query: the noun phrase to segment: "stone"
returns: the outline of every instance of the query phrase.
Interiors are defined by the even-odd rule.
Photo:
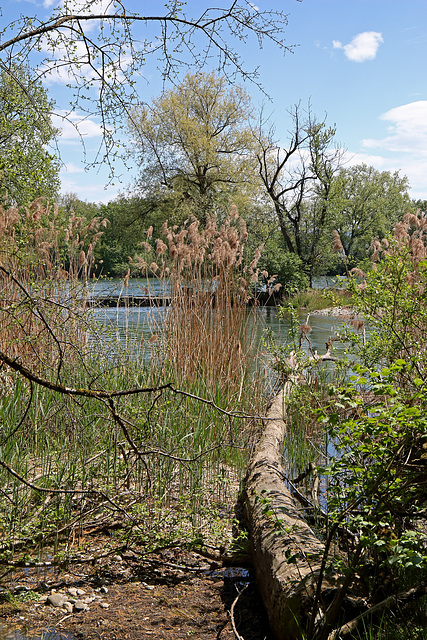
[[[82,600],[77,600],[74,604],[74,611],[79,612],[88,610],[88,605],[81,601]]]
[[[53,593],[47,597],[46,602],[48,604],[54,607],[61,607],[63,606],[66,599],[64,595],[60,593]]]
[[[100,607],[104,609],[107,609],[111,606],[107,603],[102,602],[101,604],[100,602]]]
[[[63,606],[66,612],[69,613],[69,614],[73,612],[73,605],[72,603],[67,601],[68,602],[65,602]]]

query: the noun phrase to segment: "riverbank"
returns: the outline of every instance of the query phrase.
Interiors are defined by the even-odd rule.
[[[272,640],[266,616],[253,578],[246,568],[223,568],[219,561],[208,560],[193,552],[171,548],[151,556],[138,555],[137,550],[125,550],[95,563],[75,564],[66,568],[52,569],[40,579],[40,568],[13,573],[13,578],[2,582],[3,589],[10,589],[12,596],[0,602],[0,638],[9,638],[14,629],[21,634],[12,636],[21,640],[43,636],[55,640],[83,638],[87,640],[145,639],[162,640],[182,640],[190,637],[196,640],[235,640],[234,627],[245,640]],[[93,540],[93,548],[107,548],[110,543],[110,536]],[[52,600],[60,606],[51,605]],[[47,636],[45,632],[55,630]]]
[[[330,316],[344,318],[349,318],[353,319],[356,315],[353,308],[349,305],[345,305],[343,306],[337,306],[314,310],[310,312],[310,315],[321,316]]]

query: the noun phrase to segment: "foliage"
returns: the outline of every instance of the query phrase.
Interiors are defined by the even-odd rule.
[[[366,600],[366,615],[375,604],[385,609],[391,602],[386,598],[393,596],[403,603],[424,596],[423,580],[427,562],[427,539],[425,527],[425,487],[427,438],[425,374],[426,370],[425,346],[426,326],[424,306],[426,267],[426,215],[409,213],[396,225],[392,239],[374,242],[373,267],[366,275],[355,268],[349,284],[357,310],[363,314],[368,330],[366,342],[353,337],[353,348],[364,364],[354,366],[357,372],[344,387],[331,387],[331,403],[320,414],[327,427],[335,449],[328,465],[323,471],[329,476],[328,499],[328,524],[323,569],[325,573],[332,546],[337,543],[346,556],[338,566],[345,576],[345,580],[328,609],[321,623],[315,623],[316,608],[311,620],[310,632],[316,640],[324,640],[336,624],[344,598],[349,592],[362,591]]]
[[[0,194],[3,198],[7,197],[9,201],[19,205],[29,205],[35,198],[43,196],[52,202],[57,194],[59,183],[59,164],[55,156],[48,149],[59,131],[53,127],[51,117],[54,106],[41,82],[25,67],[13,64],[8,67],[2,67],[0,75]]]
[[[425,532],[425,486],[427,433],[425,385],[420,380],[415,392],[409,392],[398,383],[403,374],[414,375],[413,367],[401,359],[380,372],[357,366],[358,375],[342,389],[331,389],[333,399],[329,415],[324,417],[327,423],[329,436],[333,439],[335,452],[327,466],[321,470],[329,479],[327,498],[328,509],[325,563],[333,541],[337,540],[345,557],[335,565],[347,577],[320,624],[311,626],[311,631],[317,629],[312,637],[321,640],[327,638],[332,626],[337,624],[340,607],[347,592],[362,592],[366,601],[366,609],[387,600],[390,595],[404,594],[408,587],[421,582],[427,565],[427,536]],[[367,388],[369,395],[363,393]]]
[[[129,258],[135,258],[141,249],[141,244],[145,239],[145,229],[154,224],[158,231],[163,221],[161,205],[149,198],[129,197],[121,196],[105,205],[99,205],[102,216],[109,220],[97,252],[98,272],[105,276],[124,277],[129,267]]]
[[[251,165],[253,175],[253,139],[250,131],[249,122],[251,110],[249,96],[243,88],[237,85],[230,86],[224,77],[213,73],[198,72],[187,75],[179,85],[153,100],[151,106],[139,107],[134,109],[129,120],[129,128],[133,142],[133,153],[141,172],[136,186],[141,193],[151,193],[153,189],[161,194],[174,193],[177,207],[183,210],[183,215],[187,217],[192,214],[205,223],[208,216],[229,205],[231,196],[242,191],[249,181]]]
[[[425,339],[427,328],[426,306],[425,302],[427,293],[427,217],[421,213],[413,214],[409,213],[396,225],[393,238],[374,242],[373,269],[366,275],[359,270],[355,269],[348,285],[353,294],[353,302],[356,308],[363,316],[369,328],[370,337],[364,346],[357,339],[361,360],[369,366],[378,363],[390,364],[397,359],[401,358],[412,364],[419,378],[425,380],[427,361],[425,346]],[[414,383],[410,375],[407,381],[410,386]]]
[[[294,253],[289,252],[284,246],[283,238],[279,237],[277,233],[267,239],[262,255],[260,264],[269,273],[276,275],[278,282],[282,283],[283,291],[286,295],[291,295],[298,291],[303,291],[307,289],[309,284],[309,280],[305,270],[305,265],[299,256]]]
[[[396,360],[393,365],[378,372],[357,366],[358,374],[346,388],[336,396],[336,404],[340,412],[329,414],[330,434],[335,438],[337,453],[326,470],[331,479],[328,496],[329,513],[331,524],[335,522],[345,523],[363,549],[363,559],[367,571],[369,563],[376,562],[379,569],[383,566],[420,569],[427,566],[427,536],[419,525],[424,517],[425,497],[425,475],[427,460],[427,442],[426,395],[423,383],[419,380],[415,393],[409,393],[398,383],[403,374],[414,375],[413,368],[402,360]],[[359,390],[367,386],[374,397],[367,406]],[[343,410],[351,410],[351,416],[343,421],[339,420]],[[376,584],[373,591],[378,590],[382,585]]]
[[[335,210],[334,219],[334,225],[340,236],[344,253],[348,262],[351,266],[369,256],[369,248],[373,240],[377,235],[381,239],[389,235],[397,222],[412,208],[407,191],[408,187],[407,177],[400,177],[397,172],[393,174],[386,171],[380,172],[369,166],[362,164],[346,168],[342,168],[334,181],[333,187],[336,195],[333,201],[333,206]]]

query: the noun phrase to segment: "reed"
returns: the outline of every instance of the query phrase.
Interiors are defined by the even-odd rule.
[[[228,396],[228,404],[235,407],[242,397],[244,386],[250,384],[254,352],[254,329],[256,322],[256,304],[248,307],[249,300],[254,300],[254,292],[260,279],[266,276],[265,272],[261,273],[257,267],[261,252],[261,246],[246,265],[244,259],[245,245],[248,237],[245,221],[239,217],[237,209],[233,208],[221,225],[216,218],[208,219],[206,227],[202,230],[198,220],[189,221],[181,230],[172,229],[165,223],[162,228],[162,238],[144,243],[145,255],[139,259],[138,266],[146,273],[155,275],[163,279],[171,297],[171,302],[163,326],[162,339],[164,362],[168,370],[178,382],[198,380],[212,396],[223,395]]]
[[[42,199],[38,199],[25,209],[0,204],[0,349],[37,371],[58,367],[75,359],[75,351],[84,348],[86,340],[86,330],[83,316],[85,309],[85,294],[84,287],[89,278],[94,259],[95,246],[101,235],[100,226],[106,222],[96,218],[88,223],[72,214],[65,229],[57,207],[45,204]]]
[[[254,438],[256,421],[238,417],[243,414],[259,414],[263,398],[252,364],[252,334],[253,312],[245,309],[257,273],[256,256],[246,268],[242,263],[246,230],[235,211],[221,226],[214,221],[202,232],[193,221],[180,231],[165,227],[166,242],[156,242],[158,268],[172,284],[173,302],[163,323],[153,329],[152,360],[147,362],[141,349],[130,339],[111,350],[113,337],[91,322],[83,298],[89,280],[94,248],[102,221],[86,224],[72,216],[68,225],[62,227],[57,210],[38,203],[26,210],[1,209],[4,222],[1,250],[2,288],[0,349],[40,376],[69,388],[93,390],[94,396],[73,396],[40,386],[18,374],[10,375],[11,383],[0,398],[0,416],[3,428],[0,440],[0,526],[4,533],[0,551],[6,554],[29,548],[33,556],[42,556],[47,545],[54,545],[55,553],[81,543],[87,530],[102,530],[113,521],[122,523],[117,544],[138,544],[149,550],[166,543],[216,543],[232,528],[224,519],[224,513],[231,513],[240,478]],[[95,391],[124,391],[135,388],[142,391],[107,401],[97,398]],[[20,238],[28,235],[32,225],[43,230],[20,252]]]

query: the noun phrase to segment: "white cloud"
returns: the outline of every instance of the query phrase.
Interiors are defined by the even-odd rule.
[[[365,139],[361,141],[362,151],[354,153],[347,152],[346,156],[349,165],[365,163],[381,171],[399,171],[400,175],[406,175],[409,181],[411,197],[416,198],[427,199],[427,100],[411,102],[391,109],[380,116],[380,120],[388,123],[387,133],[384,137],[375,139]]]
[[[83,167],[79,166],[72,162],[69,162],[64,165],[61,170],[61,174],[64,173],[83,173],[84,171]]]
[[[101,181],[95,183],[93,179],[89,185],[84,182],[76,182],[61,175],[61,194],[74,193],[82,200],[86,200],[90,202],[103,203],[107,203],[115,199],[123,190],[115,186],[106,187]]]
[[[61,131],[60,136],[61,141],[73,141],[102,136],[102,130],[99,124],[92,119],[84,116],[75,112],[70,112],[62,111],[56,113],[53,117],[54,126],[58,127]]]
[[[363,62],[374,59],[377,53],[379,47],[383,40],[382,34],[374,31],[367,31],[356,35],[350,43],[344,45],[339,41],[333,39],[333,47],[336,49],[343,49],[346,56],[349,60],[356,62]]]
[[[416,101],[392,109],[381,115],[380,119],[392,123],[388,128],[389,135],[381,139],[366,139],[361,142],[365,148],[382,148],[390,152],[407,153],[416,153],[423,156],[427,156],[427,101]]]

